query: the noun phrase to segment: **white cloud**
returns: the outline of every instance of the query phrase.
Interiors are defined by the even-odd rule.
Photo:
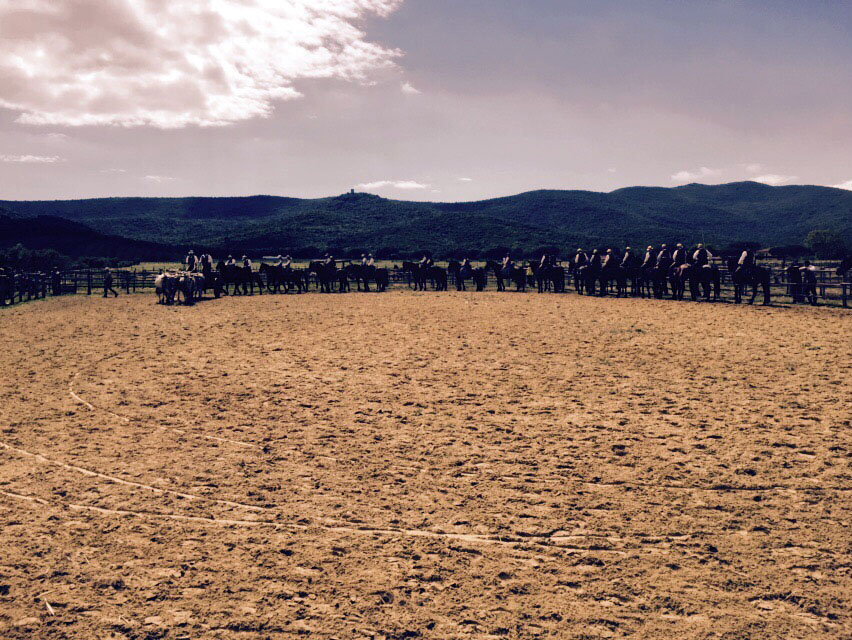
[[[458,181],[466,183],[469,183],[473,181],[473,179],[472,178],[464,177],[460,177],[459,176]]]
[[[698,171],[692,172],[685,170],[679,172],[672,175],[671,178],[673,182],[694,182],[700,180],[705,180],[709,178],[717,178],[722,174],[722,170],[705,167],[701,167]]]
[[[104,169],[100,171],[100,173],[109,174],[122,174],[128,172],[124,169],[118,168],[111,168],[109,169]]]
[[[301,97],[296,85],[300,79],[330,78],[366,82],[378,71],[391,68],[400,52],[368,41],[358,25],[369,14],[387,16],[404,0],[158,0],[0,0],[0,106],[20,112],[19,122],[37,125],[150,125],[163,128],[224,125],[270,114],[275,101]]]
[[[761,164],[754,163],[752,164],[747,164],[742,166],[747,172],[752,173],[758,173],[764,170]]]
[[[392,188],[404,190],[421,190],[429,188],[430,185],[408,180],[399,181],[383,180],[378,181],[358,184],[358,188],[365,190],[377,190],[387,188]]]
[[[18,155],[0,155],[0,162],[9,163],[38,164],[43,164],[56,163],[62,161],[62,157],[54,156]]]
[[[168,176],[152,175],[148,175],[141,178],[145,181],[159,184],[173,181],[176,179]]]
[[[849,190],[852,190],[852,180],[849,180],[849,181],[835,185],[834,186],[833,184],[834,188]]]
[[[793,181],[798,178],[795,176],[786,176],[774,174],[766,174],[768,175],[763,175],[753,178],[754,181],[766,184],[772,186],[779,186]]]
[[[422,93],[421,91],[416,88],[409,82],[406,82],[401,85],[401,90],[404,94],[411,95],[418,95]]]

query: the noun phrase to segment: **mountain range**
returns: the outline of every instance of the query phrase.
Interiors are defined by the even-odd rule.
[[[574,246],[639,245],[667,242],[704,243],[720,248],[748,240],[764,246],[800,245],[812,229],[831,229],[852,241],[852,191],[818,186],[769,186],[752,181],[717,185],[692,184],[675,188],[631,187],[605,193],[585,191],[543,190],[476,202],[442,203],[393,200],[366,193],[349,193],[329,198],[307,199],[267,196],[215,198],[117,198],[53,201],[0,201],[0,247],[20,242],[32,248],[55,248],[67,254],[102,255],[91,251],[108,251],[111,242],[133,254],[150,252],[151,257],[181,253],[187,248],[262,254],[323,252],[332,249],[340,255],[364,249],[398,255],[427,249],[440,256],[460,251],[480,252],[505,248],[521,254],[552,245],[566,252]],[[91,244],[91,248],[75,247],[75,243]]]

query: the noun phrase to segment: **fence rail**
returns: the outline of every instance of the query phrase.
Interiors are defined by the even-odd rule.
[[[17,273],[14,278],[0,277],[0,302],[2,306],[59,295],[80,294],[92,295],[101,294],[104,289],[104,272],[100,270],[75,270],[52,274],[36,273]],[[816,289],[820,303],[835,306],[849,307],[852,297],[852,283],[843,281],[836,273],[836,267],[827,265],[816,270]],[[113,273],[113,288],[126,294],[149,291],[153,290],[159,271],[127,269],[115,269]],[[770,293],[773,301],[791,302],[794,284],[787,281],[786,271],[781,267],[771,267]],[[734,290],[730,274],[724,264],[718,262],[722,282],[721,295],[722,300],[734,300]],[[411,282],[410,276],[400,268],[393,268],[388,270],[391,286],[409,286]],[[492,275],[489,279],[488,291],[497,289]],[[454,280],[450,275],[450,284],[455,286]],[[800,285],[800,300],[804,286]]]

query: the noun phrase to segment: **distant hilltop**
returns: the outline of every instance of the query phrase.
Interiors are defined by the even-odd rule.
[[[394,200],[353,191],[329,198],[307,199],[267,196],[217,198],[115,198],[62,201],[0,201],[0,218],[7,221],[6,229],[26,227],[19,220],[47,216],[77,223],[100,235],[132,240],[135,251],[155,244],[164,249],[199,247],[266,254],[334,251],[339,255],[365,250],[397,255],[427,250],[441,256],[461,251],[481,255],[508,250],[521,255],[545,247],[559,248],[564,254],[577,247],[641,245],[665,242],[705,243],[719,248],[746,241],[765,246],[800,245],[813,229],[829,229],[852,241],[852,191],[816,186],[773,187],[751,181],[719,185],[692,184],[675,188],[630,187],[603,194],[589,191],[543,190],[476,202],[444,203]],[[3,247],[17,241],[4,232]]]

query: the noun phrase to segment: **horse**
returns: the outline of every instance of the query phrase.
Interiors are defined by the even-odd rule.
[[[555,265],[547,265],[543,267],[539,264],[532,264],[531,267],[533,271],[537,287],[539,293],[552,290],[556,293],[564,293],[565,289],[565,272],[563,267]]]
[[[173,304],[177,288],[178,278],[174,274],[168,273],[162,273],[155,278],[155,290],[158,297],[158,304]]]
[[[505,291],[504,272],[503,265],[493,260],[486,261],[486,270],[490,270],[494,275],[496,280],[498,293],[499,292]]]
[[[184,305],[190,305],[194,304],[196,297],[196,281],[192,274],[184,272],[177,276],[177,283],[176,292],[182,294]]]
[[[439,291],[448,291],[448,274],[446,269],[434,265],[424,269],[422,276],[424,287],[427,280],[432,282],[434,290]]]
[[[266,285],[268,293],[279,293],[281,288],[284,286],[284,268],[280,265],[270,265],[266,263],[261,263],[259,269],[259,273],[263,274],[266,280]]]
[[[465,280],[471,279],[475,286],[477,291],[483,291],[487,285],[487,274],[486,269],[480,268],[475,268],[468,266],[462,267],[458,261],[452,260],[448,266],[448,272],[454,276],[457,291],[466,291]]]
[[[380,269],[372,265],[350,264],[344,269],[349,277],[356,281],[358,291],[361,291],[361,284],[363,281],[364,291],[369,292],[369,280],[375,280],[378,291],[385,291],[389,283],[389,277],[387,269]]]
[[[331,293],[335,286],[339,287],[338,291],[342,293],[349,288],[349,280],[344,269],[338,269],[330,264],[315,259],[308,267],[308,273],[312,273],[316,275],[317,279],[317,288],[324,293]]]
[[[609,292],[611,283],[616,282],[616,296],[619,297],[626,294],[626,277],[623,269],[618,265],[607,265],[606,267],[602,267],[600,273],[600,296],[606,296]]]
[[[263,284],[259,273],[253,272],[251,268],[246,266],[234,264],[228,265],[221,261],[217,265],[216,269],[221,278],[222,291],[228,296],[228,285],[234,285],[233,291],[233,295],[239,295],[241,290],[242,295],[248,295],[250,290],[253,295],[255,283],[259,288],[259,293],[262,294]]]
[[[752,286],[752,294],[749,304],[753,304],[757,294],[758,286],[763,290],[763,305],[770,305],[770,272],[766,269],[757,265],[753,265],[749,267],[739,266],[735,258],[729,258],[727,262],[728,271],[734,284],[735,304],[741,304],[743,293],[748,286]]]
[[[408,261],[403,261],[402,265],[402,269],[408,276],[408,285],[418,291],[422,291],[426,289],[426,272],[429,268],[424,266],[419,263]]]
[[[691,296],[695,302],[701,294],[701,289],[703,289],[703,297],[705,301],[711,301],[711,292],[713,301],[718,301],[720,293],[721,283],[720,271],[716,265],[707,264],[702,266],[693,263],[688,275]]]

